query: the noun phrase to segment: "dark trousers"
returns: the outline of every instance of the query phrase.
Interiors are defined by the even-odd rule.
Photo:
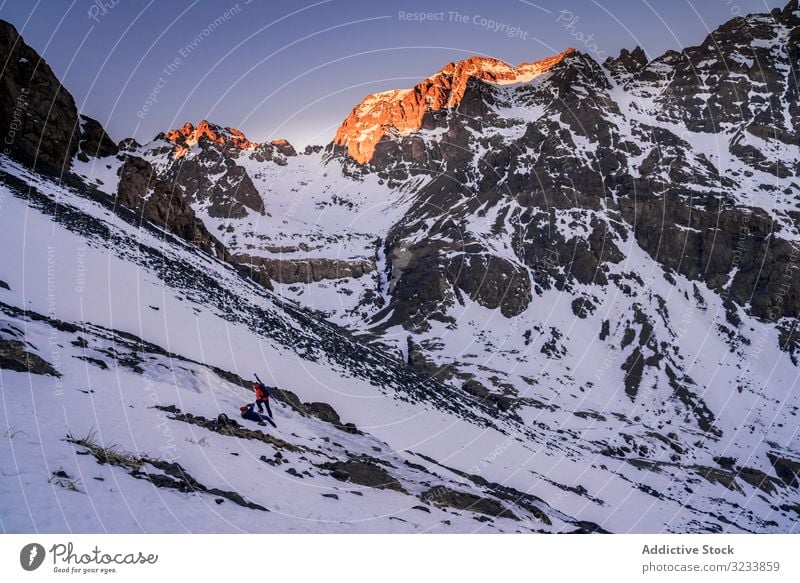
[[[273,417],[269,403],[269,399],[257,399],[256,404],[260,413],[263,413],[264,409],[263,409],[262,405],[266,405],[266,410],[269,417],[271,420]]]

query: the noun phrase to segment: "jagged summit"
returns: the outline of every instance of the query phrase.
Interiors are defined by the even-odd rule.
[[[242,131],[232,127],[224,127],[202,119],[196,127],[190,122],[185,123],[182,127],[168,131],[164,135],[165,140],[175,143],[175,159],[183,157],[191,146],[197,145],[203,138],[228,148],[236,148],[242,150],[254,150],[263,145],[268,144],[273,146],[285,155],[295,155],[295,150],[286,139],[278,139],[263,143],[253,142],[248,139]]]
[[[378,141],[392,128],[401,134],[406,134],[421,128],[423,115],[429,111],[458,107],[463,97],[470,77],[494,84],[503,85],[528,82],[549,70],[568,56],[576,52],[572,47],[563,52],[543,60],[521,64],[515,67],[497,59],[480,56],[473,56],[458,62],[452,62],[411,89],[393,90],[368,95],[351,113],[338,130],[334,138],[334,145],[347,148],[347,153],[359,163],[366,163],[371,159]]]
[[[243,132],[235,128],[219,126],[204,119],[199,122],[196,128],[192,123],[187,122],[180,128],[174,129],[165,133],[165,138],[170,141],[182,146],[192,146],[197,144],[201,138],[206,138],[214,142],[242,149],[251,149],[256,148],[257,144],[248,140]]]
[[[647,65],[649,61],[643,49],[639,45],[631,51],[623,48],[617,58],[608,57],[603,63],[614,71],[618,71],[623,70],[628,73],[635,73]]]

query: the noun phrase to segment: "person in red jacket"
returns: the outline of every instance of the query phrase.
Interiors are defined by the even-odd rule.
[[[268,388],[260,380],[256,375],[257,382],[252,385],[256,396],[255,403],[258,408],[259,413],[263,413],[265,405],[269,419],[272,420],[273,416],[271,410],[269,400],[271,395]]]

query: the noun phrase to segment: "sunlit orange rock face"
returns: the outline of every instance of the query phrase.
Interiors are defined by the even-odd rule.
[[[421,127],[424,114],[428,111],[435,111],[445,108],[456,108],[461,103],[469,78],[477,78],[487,82],[500,85],[527,82],[546,72],[575,50],[571,48],[544,60],[528,63],[523,63],[515,68],[494,58],[474,56],[456,63],[449,64],[411,89],[393,90],[367,96],[351,113],[338,130],[334,138],[335,145],[345,147],[349,156],[359,163],[366,163],[372,158],[376,145],[389,130],[404,135],[417,130]]]
[[[277,139],[271,141],[270,144],[275,147],[277,151],[286,156],[295,156],[296,152],[293,146],[285,139]]]
[[[202,120],[197,127],[190,123],[186,123],[180,128],[166,132],[165,136],[167,140],[176,144],[176,158],[185,153],[189,147],[197,144],[200,138],[204,137],[211,141],[224,145],[241,149],[252,149],[259,145],[248,140],[240,130],[233,128],[226,128],[210,123],[206,120]]]

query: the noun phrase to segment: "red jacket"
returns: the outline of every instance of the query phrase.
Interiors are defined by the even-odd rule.
[[[260,384],[254,384],[254,389],[256,396],[256,400],[265,400],[269,399],[270,394],[264,385]]]

